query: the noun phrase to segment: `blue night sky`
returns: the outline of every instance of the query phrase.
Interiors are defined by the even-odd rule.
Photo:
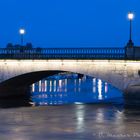
[[[20,37],[18,33],[19,28],[22,27],[26,28],[25,42],[32,42],[35,47],[124,47],[129,39],[129,22],[127,18],[127,13],[132,10],[135,14],[135,18],[133,22],[133,40],[136,45],[140,45],[140,0],[0,0],[0,47],[4,47],[9,42],[16,43],[20,43]]]

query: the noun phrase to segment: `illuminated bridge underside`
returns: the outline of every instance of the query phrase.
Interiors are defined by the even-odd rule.
[[[25,81],[30,81],[29,83],[34,82],[30,79],[35,79],[32,77],[39,77],[35,80],[51,75],[53,75],[60,72],[61,71],[65,71],[74,72],[91,76],[97,78],[98,78],[111,84],[117,88],[124,92],[130,87],[136,85],[140,85],[140,61],[117,60],[116,60],[0,60],[0,83],[2,84],[7,82],[13,79],[16,79],[17,83],[16,82],[13,84],[17,85],[20,80],[21,76],[22,78],[24,77],[24,82]],[[27,75],[25,76],[22,77],[22,75]],[[39,74],[40,72],[40,75],[36,75]]]

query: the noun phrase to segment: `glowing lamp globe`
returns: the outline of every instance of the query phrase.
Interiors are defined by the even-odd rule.
[[[25,34],[25,29],[20,29],[19,32],[21,35]]]
[[[130,12],[128,14],[128,18],[129,20],[133,20],[134,18],[134,14]]]

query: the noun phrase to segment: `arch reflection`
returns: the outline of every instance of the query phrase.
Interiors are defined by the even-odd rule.
[[[32,101],[37,105],[54,105],[69,104],[77,102],[82,103],[117,103],[122,104],[123,102],[123,100],[122,93],[114,88],[110,87],[112,86],[108,84],[107,83],[102,81],[102,80],[86,76],[85,76],[82,78],[75,77],[77,78],[72,77],[71,79],[70,75],[67,79],[67,77],[57,77],[55,74],[55,77],[53,77],[41,80],[39,82],[31,84]],[[117,97],[117,101],[116,99]]]

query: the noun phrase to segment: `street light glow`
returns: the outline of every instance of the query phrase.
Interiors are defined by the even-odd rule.
[[[128,13],[128,18],[129,20],[133,20],[134,18],[134,14],[131,12]]]
[[[23,47],[24,39],[25,29],[24,28],[20,28],[19,31],[19,33],[21,37],[21,44]]]
[[[19,32],[21,35],[25,34],[25,29],[20,29]]]

